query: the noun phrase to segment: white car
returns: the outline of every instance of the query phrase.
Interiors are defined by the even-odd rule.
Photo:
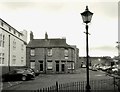
[[[112,71],[114,72],[118,72],[118,68],[113,68]]]

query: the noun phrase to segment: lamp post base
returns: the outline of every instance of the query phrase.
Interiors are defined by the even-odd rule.
[[[91,89],[90,85],[86,85],[86,92],[91,92],[90,89]]]

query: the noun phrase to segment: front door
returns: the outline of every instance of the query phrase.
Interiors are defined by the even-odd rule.
[[[61,71],[64,72],[65,70],[65,64],[61,64]]]
[[[56,63],[56,72],[59,72],[59,63]]]
[[[40,64],[40,71],[43,71],[43,61],[41,61]]]

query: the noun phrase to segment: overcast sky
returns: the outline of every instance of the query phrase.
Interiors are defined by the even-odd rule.
[[[24,29],[28,31],[28,43],[29,41],[29,35],[30,31],[33,31],[35,40],[36,39],[43,39],[45,36],[45,32],[47,32],[49,38],[59,38],[66,37],[66,40],[69,45],[76,45],[79,49],[79,55],[82,56],[86,56],[86,42],[85,25],[82,20],[82,18],[80,14],[81,13],[85,10],[87,4],[89,9],[89,10],[94,13],[91,23],[89,23],[89,33],[92,35],[89,35],[89,55],[92,56],[113,56],[111,57],[118,55],[118,53],[117,48],[114,47],[118,44],[115,43],[118,41],[118,4],[117,0],[106,0],[86,0],[83,2],[79,0],[28,0],[20,0],[16,0],[20,2],[16,2],[15,0],[9,1],[11,0],[1,0],[0,7],[0,17],[9,24],[19,31],[20,31]]]

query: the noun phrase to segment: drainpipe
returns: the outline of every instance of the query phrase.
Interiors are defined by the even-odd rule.
[[[46,48],[44,48],[44,63],[45,61],[44,65],[45,63],[45,69],[44,67],[45,71],[45,75],[46,73]]]
[[[9,37],[9,45],[8,56],[8,68],[10,72],[10,34]]]

